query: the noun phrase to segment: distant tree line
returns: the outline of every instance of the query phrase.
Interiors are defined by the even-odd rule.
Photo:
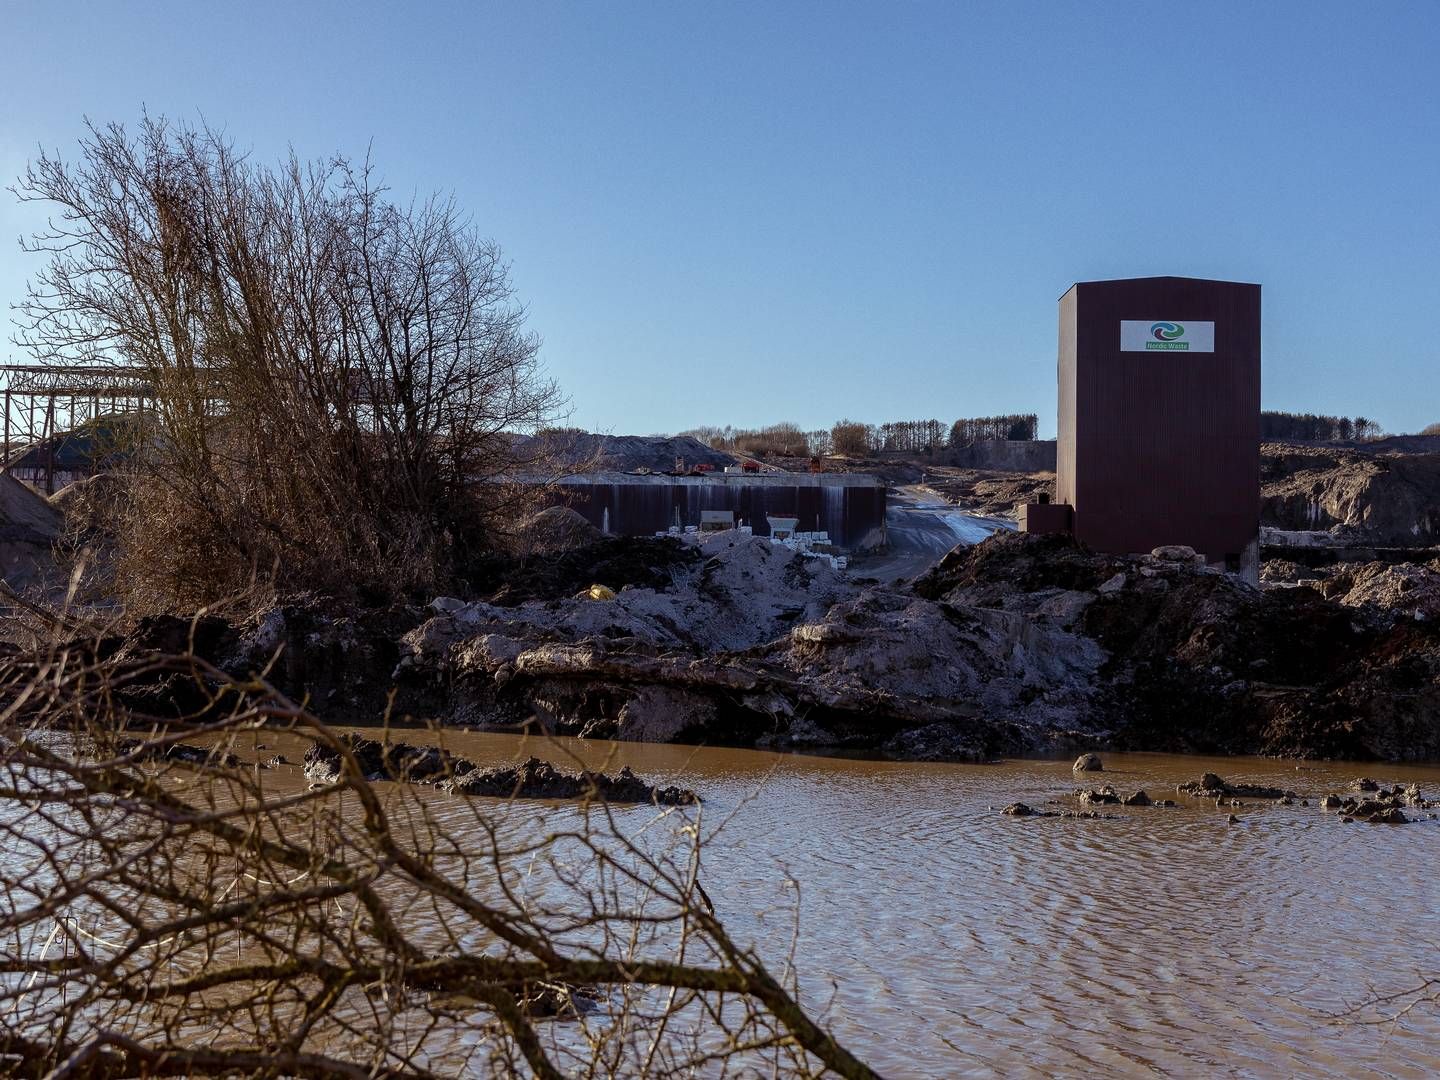
[[[1014,414],[1008,415],[956,420],[950,429],[949,442],[950,447],[965,446],[977,441],[1001,440],[1032,441],[1038,438],[1038,416],[1034,414]]]
[[[1037,414],[1012,415],[959,419],[948,425],[937,419],[891,422],[875,425],[847,419],[838,420],[831,428],[807,431],[792,423],[781,423],[757,429],[710,426],[701,426],[679,433],[693,437],[715,449],[759,456],[796,456],[836,454],[855,458],[883,452],[902,453],[931,453],[949,447],[961,447],[983,440],[1035,440],[1038,434]]]
[[[1316,441],[1344,441],[1374,439],[1382,433],[1378,423],[1362,416],[1352,418],[1340,416],[1293,413],[1277,411],[1264,411],[1261,415],[1261,435],[1263,440]]]

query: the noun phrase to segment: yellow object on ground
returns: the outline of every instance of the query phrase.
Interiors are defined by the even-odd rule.
[[[597,584],[592,584],[585,594],[589,599],[598,601],[605,600],[612,600],[616,599],[617,594],[611,589],[603,585]]]

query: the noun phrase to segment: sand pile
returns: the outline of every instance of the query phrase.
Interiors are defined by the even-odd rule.
[[[520,526],[517,538],[519,547],[526,553],[542,554],[574,550],[601,540],[604,534],[573,509],[565,506],[552,506],[535,514]]]

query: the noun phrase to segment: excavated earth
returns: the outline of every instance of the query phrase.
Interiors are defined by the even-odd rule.
[[[1374,444],[1347,447],[1265,444],[1262,448],[1261,520],[1264,525],[1290,531],[1326,531],[1338,539],[1388,546],[1428,546],[1440,544],[1440,449],[1433,441],[1415,440],[1423,444],[1415,447],[1396,439]]]
[[[626,740],[868,750],[911,759],[984,760],[997,756],[1106,749],[1400,760],[1440,760],[1440,625],[1429,601],[1440,572],[1402,589],[1379,570],[1359,572],[1343,589],[1323,582],[1259,589],[1195,563],[1183,549],[1138,558],[1094,554],[1065,537],[1005,533],[953,552],[913,586],[884,587],[758,538],[727,532],[686,539],[613,539],[497,566],[480,599],[437,598],[430,608],[346,614],[302,604],[274,609],[242,625],[207,619],[193,631],[198,650],[237,675],[272,662],[272,679],[334,720],[352,723],[382,715],[491,730],[544,729],[558,733]],[[121,647],[137,649],[182,645],[192,635],[188,620],[154,620]]]

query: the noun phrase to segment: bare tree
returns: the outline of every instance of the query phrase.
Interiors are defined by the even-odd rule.
[[[237,682],[191,655],[102,656],[92,648],[51,648],[0,663],[0,1017],[0,1071],[12,1076],[255,1076],[353,1077],[516,1076],[873,1075],[801,1008],[792,972],[784,981],[727,932],[700,884],[702,854],[713,830],[698,807],[619,810],[594,800],[567,811],[366,779],[352,744],[257,676]],[[263,749],[298,755],[310,744],[338,761],[338,778],[307,786],[296,768],[262,766]],[[425,759],[458,774],[438,750]]]
[[[117,584],[133,608],[193,606],[232,592],[257,571],[285,587],[344,589],[358,586],[389,593],[433,588],[455,573],[469,548],[482,544],[516,492],[500,483],[513,468],[512,434],[551,421],[561,401],[537,363],[538,338],[526,332],[499,249],[477,233],[448,199],[432,198],[401,206],[388,200],[367,163],[286,161],[278,167],[256,166],[220,134],[145,118],[134,134],[119,125],[91,126],[74,165],[42,153],[14,189],[21,199],[50,203],[57,217],[25,247],[49,258],[22,307],[18,341],[47,363],[112,364],[143,373],[154,392],[153,426],[135,452],[133,511],[120,527]]]
[[[842,419],[832,426],[831,434],[834,453],[850,457],[861,457],[866,455],[869,449],[866,426],[862,423],[846,419]]]

